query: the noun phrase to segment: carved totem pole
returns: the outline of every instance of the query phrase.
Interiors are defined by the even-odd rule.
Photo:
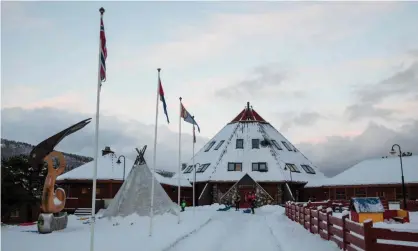
[[[33,148],[29,156],[29,161],[36,174],[39,169],[40,171],[46,161],[48,168],[48,173],[43,188],[41,203],[41,212],[38,218],[38,229],[39,233],[51,233],[52,231],[59,230],[66,228],[68,220],[67,212],[60,212],[65,208],[66,197],[65,190],[61,188],[54,190],[56,178],[64,172],[66,165],[64,157],[62,153],[54,151],[55,146],[67,136],[81,129],[91,122],[91,118],[89,118],[71,126],[68,128],[54,135],[43,141]],[[59,164],[57,168],[55,168],[53,159],[55,156],[58,160]]]

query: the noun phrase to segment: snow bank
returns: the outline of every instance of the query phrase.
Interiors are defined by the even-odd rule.
[[[95,250],[136,250],[139,246],[141,250],[154,251],[161,250],[169,246],[183,236],[188,234],[207,222],[211,217],[219,206],[208,206],[196,208],[195,214],[191,208],[186,208],[186,211],[181,213],[181,223],[177,225],[177,217],[169,214],[154,217],[153,226],[153,237],[148,237],[149,225],[149,217],[141,217],[133,215],[123,218],[119,217],[110,219],[104,218],[96,221],[95,232]],[[59,246],[61,251],[88,250],[90,241],[90,225],[70,214],[67,228],[63,230],[44,235],[38,234],[36,225],[24,227],[20,226],[2,228],[2,250],[19,250],[24,251],[28,250],[35,251],[50,250],[51,248]]]

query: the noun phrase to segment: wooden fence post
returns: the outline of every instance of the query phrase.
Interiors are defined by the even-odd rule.
[[[343,234],[342,239],[343,245],[342,243],[343,248],[341,249],[346,250],[347,241],[346,240],[346,234],[348,231],[346,227],[346,221],[349,216],[350,215],[346,214],[342,216],[342,232]]]
[[[302,206],[302,212],[301,213],[303,218],[302,219],[300,222],[304,227],[305,223],[304,225],[305,221],[305,206]]]
[[[374,242],[376,242],[376,240],[373,240],[371,234],[373,226],[373,224],[372,220],[368,220],[363,223],[364,233],[365,251],[371,251],[373,250]]]
[[[312,228],[312,207],[309,212],[309,230],[312,234],[313,233]]]
[[[331,224],[330,221],[330,216],[332,216],[332,211],[328,211],[330,212],[327,212],[326,222],[327,226],[327,240],[329,241],[331,237],[330,231],[331,227],[330,229]]]

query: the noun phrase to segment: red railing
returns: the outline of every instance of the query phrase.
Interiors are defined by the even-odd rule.
[[[349,220],[349,215],[345,214],[342,218],[334,217],[331,209],[317,209],[309,208],[306,203],[304,207],[301,203],[288,202],[285,206],[285,211],[288,218],[300,224],[309,231],[314,234],[319,234],[323,239],[333,241],[343,250],[356,251],[360,250],[369,251],[387,251],[391,250],[402,251],[418,251],[418,233],[404,232],[398,232],[387,229],[375,228],[372,221],[368,221],[363,224],[357,223]],[[398,241],[414,242],[414,246],[410,246],[393,243]],[[382,243],[382,240],[388,240],[392,243]]]

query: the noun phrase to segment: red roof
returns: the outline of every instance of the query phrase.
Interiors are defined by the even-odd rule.
[[[268,123],[251,107],[249,102],[247,102],[247,106],[244,109],[244,110],[239,113],[230,123],[241,122],[257,122]]]

